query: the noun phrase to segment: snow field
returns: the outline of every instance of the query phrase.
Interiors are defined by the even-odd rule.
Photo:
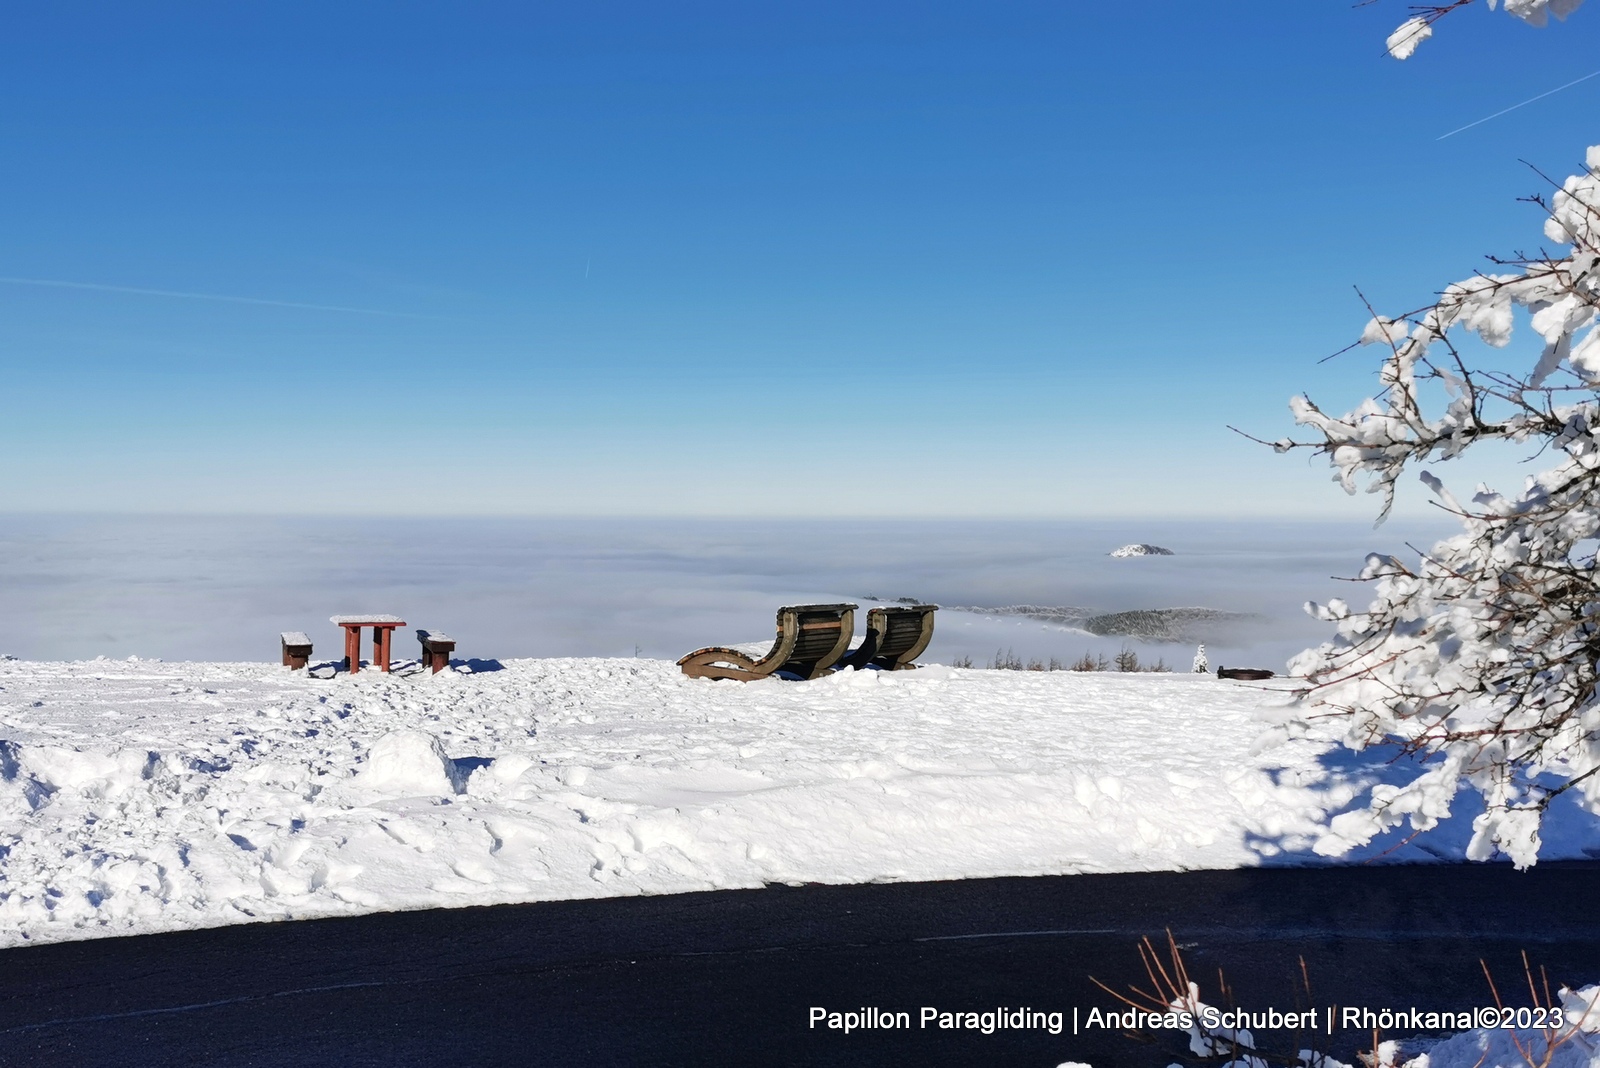
[[[269,664],[0,661],[0,945],[388,910],[748,887],[777,882],[859,882],[1325,862],[1312,852],[1327,818],[1379,777],[1383,758],[1329,752],[1332,743],[1308,738],[1249,755],[1284,694],[1200,676],[970,670],[932,666],[908,673],[846,672],[807,682],[728,683],[684,678],[671,662],[634,659],[508,660],[500,670],[313,676]],[[1459,855],[1460,842],[1438,832],[1395,852],[1390,860]],[[1547,856],[1594,841],[1591,817],[1590,822],[1549,840]]]

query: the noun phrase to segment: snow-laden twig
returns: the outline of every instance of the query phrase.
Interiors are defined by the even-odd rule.
[[[1432,36],[1434,24],[1444,17],[1472,4],[1474,0],[1447,0],[1443,3],[1412,5],[1413,15],[1395,29],[1384,43],[1390,56],[1402,60],[1409,58],[1423,41]],[[1505,0],[1504,11],[1536,26],[1545,26],[1551,15],[1562,21],[1582,4],[1584,0]],[[1498,6],[1498,0],[1486,0],[1491,11]]]
[[[1273,442],[1280,451],[1308,447],[1327,457],[1341,486],[1353,494],[1361,483],[1383,497],[1380,522],[1406,469],[1420,462],[1454,458],[1478,442],[1497,439],[1533,444],[1551,465],[1509,497],[1481,485],[1469,501],[1458,500],[1432,472],[1420,472],[1441,507],[1458,517],[1463,532],[1431,548],[1414,569],[1389,556],[1370,556],[1360,578],[1376,583],[1374,602],[1359,613],[1336,601],[1307,608],[1338,626],[1334,639],[1295,658],[1290,671],[1304,679],[1301,717],[1335,718],[1350,748],[1393,742],[1426,762],[1410,783],[1376,787],[1365,809],[1335,817],[1319,850],[1337,854],[1406,822],[1424,831],[1446,816],[1463,785],[1481,793],[1488,809],[1476,819],[1470,856],[1480,860],[1501,851],[1525,867],[1538,857],[1542,816],[1555,796],[1571,789],[1589,809],[1600,811],[1600,700],[1600,581],[1592,543],[1600,534],[1600,145],[1588,149],[1585,170],[1534,200],[1548,212],[1543,235],[1567,251],[1496,260],[1503,273],[1479,274],[1446,287],[1434,304],[1392,317],[1373,312],[1360,342],[1388,348],[1378,376],[1383,390],[1343,416],[1331,416],[1305,396],[1290,402],[1297,423],[1314,431],[1314,440]],[[1469,366],[1452,339],[1472,332],[1493,347],[1509,346],[1519,308],[1544,343],[1519,376]],[[1419,387],[1430,380],[1444,388],[1442,410],[1425,405]]]

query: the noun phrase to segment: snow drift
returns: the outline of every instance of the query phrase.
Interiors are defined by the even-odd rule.
[[[809,682],[720,683],[684,678],[670,662],[632,659],[508,660],[500,671],[313,676],[265,664],[0,661],[0,945],[388,910],[746,887],[785,882],[854,882],[1317,863],[1328,817],[1388,774],[1382,754],[1354,757],[1326,740],[1301,738],[1253,756],[1250,749],[1285,694],[1200,676],[970,670],[933,666],[905,673],[845,672]],[[1582,856],[1595,841],[1593,818],[1568,805],[1554,815],[1546,856]],[[1471,814],[1401,847],[1385,859],[1460,858]],[[1391,844],[1381,839],[1349,856],[1375,856]]]

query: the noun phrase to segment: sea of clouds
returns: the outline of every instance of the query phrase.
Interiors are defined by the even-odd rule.
[[[326,620],[335,613],[386,612],[457,637],[460,657],[633,656],[673,659],[701,645],[759,641],[771,635],[774,610],[781,604],[849,600],[870,608],[871,599],[913,598],[953,606],[1066,606],[1093,614],[1173,607],[1203,607],[1252,617],[1202,628],[1181,643],[1141,642],[1023,616],[943,612],[927,660],[946,662],[968,656],[980,667],[1005,648],[1021,658],[1070,660],[1131,645],[1145,663],[1160,658],[1182,671],[1191,665],[1194,638],[1206,640],[1211,663],[1282,668],[1289,655],[1321,638],[1327,627],[1302,614],[1303,601],[1338,596],[1364,604],[1361,587],[1336,578],[1356,574],[1367,551],[1407,553],[1406,543],[1426,547],[1448,527],[1280,522],[634,520],[112,516],[0,516],[0,654],[51,660],[138,656],[207,661],[277,659],[279,631],[306,630],[318,644],[318,658],[337,654],[340,632]],[[1109,552],[1132,541],[1169,547],[1176,555],[1114,559]],[[404,634],[396,652],[413,656],[413,639]]]

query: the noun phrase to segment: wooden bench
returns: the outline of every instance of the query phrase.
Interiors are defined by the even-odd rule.
[[[684,674],[693,677],[747,681],[770,677],[780,673],[804,679],[815,678],[830,671],[848,646],[853,634],[853,611],[860,606],[853,604],[784,606],[778,610],[776,640],[771,650],[760,659],[728,647],[708,647],[688,654],[677,662]]]
[[[419,629],[415,632],[422,648],[421,662],[435,674],[448,667],[450,656],[456,645],[456,640],[448,635],[441,632]]]
[[[282,652],[282,664],[293,669],[305,669],[313,650],[313,644],[309,636],[303,632],[281,632]]]
[[[939,606],[927,604],[872,608],[868,613],[867,632],[862,644],[839,661],[839,666],[858,669],[873,668],[881,670],[906,670],[916,667],[914,661],[927,647],[933,634],[935,613]]]

